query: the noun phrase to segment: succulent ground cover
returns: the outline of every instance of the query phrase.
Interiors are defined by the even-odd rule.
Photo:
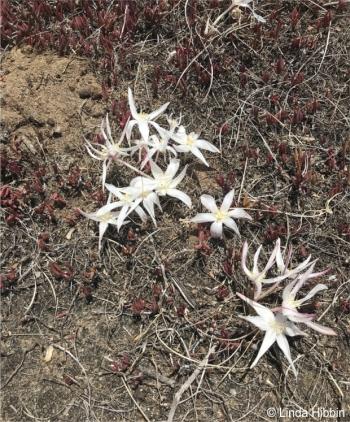
[[[349,1],[295,1],[249,2],[210,0],[167,1],[1,0],[1,167],[2,245],[0,282],[1,296],[1,369],[2,421],[70,421],[177,420],[192,421],[269,420],[268,408],[301,409],[325,408],[344,411],[349,418],[350,215],[349,31],[350,9]],[[206,162],[189,153],[176,157],[187,171],[178,188],[191,198],[192,208],[169,196],[161,196],[162,212],[156,211],[156,223],[128,216],[130,222],[120,228],[109,226],[99,247],[99,226],[80,212],[94,213],[108,202],[108,183],[122,188],[138,175],[131,168],[116,162],[107,169],[105,189],[101,182],[102,164],[90,156],[86,146],[101,150],[107,145],[100,127],[107,114],[115,142],[132,119],[127,89],[131,89],[139,111],[150,112],[169,102],[166,113],[172,120],[181,117],[181,125],[215,146],[220,152],[203,151]],[[226,196],[232,199],[232,209],[243,209],[252,219],[235,219],[241,236],[225,226],[216,238],[213,216],[196,225],[195,214],[212,212],[221,222],[220,206]],[[293,365],[289,365],[280,329],[286,318],[302,321],[307,337],[287,334]],[[294,270],[311,278],[288,284],[286,277],[266,296],[265,277],[277,277]],[[254,312],[264,312],[262,305],[279,314],[273,335]],[[126,159],[148,176],[152,174],[151,164],[137,153]],[[261,274],[275,250],[276,272]],[[270,334],[270,349],[261,355],[263,335],[259,328]],[[260,246],[259,271],[253,269],[253,256]],[[166,152],[172,159],[183,147]],[[309,254],[317,262],[306,268]],[[219,208],[206,210],[212,199]],[[163,156],[156,162],[164,170]],[[306,315],[317,314],[313,321]]]

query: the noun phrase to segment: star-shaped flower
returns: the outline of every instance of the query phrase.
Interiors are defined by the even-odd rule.
[[[263,249],[261,244],[254,255],[253,264],[253,269],[251,270],[248,269],[247,264],[248,244],[245,240],[242,251],[241,262],[242,268],[247,277],[254,283],[255,287],[254,299],[258,300],[261,294],[262,290],[263,284],[270,284],[277,283],[291,276],[291,272],[278,276],[270,278],[266,278],[267,272],[271,269],[275,262],[277,252],[280,247],[280,239],[278,239],[270,257],[263,270],[260,271],[258,267],[258,262],[261,250]]]
[[[102,239],[107,229],[109,224],[118,226],[118,220],[119,212],[113,212],[111,211],[117,207],[114,203],[111,203],[111,194],[108,199],[107,204],[102,207],[94,213],[87,213],[81,210],[79,210],[81,214],[87,218],[99,223],[99,251],[102,247]]]
[[[245,319],[256,326],[261,330],[266,332],[258,354],[255,359],[250,368],[253,368],[272,345],[276,342],[288,361],[296,377],[297,376],[297,372],[293,363],[289,346],[286,336],[307,335],[290,321],[281,313],[274,314],[270,309],[252,300],[237,292],[237,296],[252,306],[258,315],[259,316],[244,316],[240,315],[240,318]]]
[[[214,198],[209,195],[202,195],[201,198],[202,205],[210,211],[210,213],[200,213],[190,220],[195,223],[201,223],[212,222],[210,229],[211,236],[214,237],[219,238],[223,236],[223,225],[231,229],[238,235],[240,235],[238,227],[233,218],[240,218],[252,220],[252,217],[245,211],[241,208],[236,208],[230,209],[234,196],[234,190],[230,190],[225,197],[219,209]]]
[[[135,104],[132,92],[130,88],[128,88],[128,97],[131,114],[134,119],[130,120],[126,126],[126,134],[128,139],[130,139],[132,130],[135,125],[137,125],[144,141],[147,142],[149,137],[150,130],[149,125],[153,126],[158,132],[159,125],[153,121],[156,119],[165,111],[169,104],[169,102],[163,105],[156,110],[148,114],[142,112],[138,113]]]
[[[207,166],[209,165],[200,150],[202,149],[218,153],[220,152],[219,149],[207,141],[202,139],[199,139],[199,135],[193,132],[187,134],[184,126],[180,126],[177,131],[172,134],[171,138],[178,144],[173,147],[179,152],[186,153],[190,152],[193,154]]]
[[[151,169],[154,180],[154,188],[157,194],[161,196],[167,195],[178,199],[184,203],[189,207],[191,207],[191,200],[189,196],[185,193],[175,188],[178,186],[185,176],[187,168],[186,165],[179,175],[175,177],[180,165],[180,161],[176,159],[171,159],[168,165],[166,170],[164,171],[155,163],[151,160]]]
[[[108,117],[108,113],[105,118],[101,124],[101,132],[103,137],[105,141],[104,145],[97,144],[94,147],[90,142],[85,139],[86,144],[86,148],[90,156],[98,160],[103,161],[102,185],[104,189],[104,187],[108,168],[111,163],[112,162],[128,155],[128,153],[132,148],[124,148],[120,146],[123,141],[125,136],[125,129],[123,132],[118,142],[115,142],[112,137],[111,129]]]
[[[309,327],[323,334],[330,335],[337,335],[335,331],[328,327],[323,326],[317,323],[313,322],[315,316],[314,314],[300,313],[297,309],[319,292],[327,289],[327,286],[323,284],[318,284],[310,290],[310,292],[301,299],[296,300],[296,295],[306,281],[312,278],[320,276],[326,273],[328,270],[318,273],[313,273],[315,261],[306,272],[295,279],[284,288],[282,296],[283,300],[282,307],[282,312],[285,317],[294,322],[303,323]]]
[[[135,187],[130,186],[121,188],[119,188],[111,184],[106,183],[106,187],[119,201],[113,203],[116,208],[121,207],[120,212],[117,221],[118,232],[124,221],[129,214],[133,211],[137,213],[143,222],[146,221],[147,217],[144,211],[139,205],[143,199],[140,195],[140,190]]]

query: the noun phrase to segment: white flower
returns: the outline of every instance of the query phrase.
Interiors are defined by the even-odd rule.
[[[154,205],[157,205],[160,210],[162,210],[157,193],[154,192],[155,187],[155,183],[153,179],[139,176],[131,180],[130,186],[136,188],[138,191],[138,197],[141,198],[143,207],[145,208],[147,212],[150,216],[155,226],[157,225],[155,217]]]
[[[123,132],[118,142],[115,142],[112,137],[108,116],[108,113],[103,121],[102,119],[101,128],[101,132],[103,137],[105,141],[105,145],[99,145],[93,146],[90,142],[85,139],[86,143],[86,148],[90,156],[95,159],[103,161],[103,165],[102,184],[104,189],[107,172],[107,170],[111,162],[118,159],[122,156],[127,156],[131,148],[123,148],[120,146],[124,139],[125,133],[125,129]]]
[[[303,285],[307,280],[324,274],[328,270],[318,273],[312,273],[315,265],[315,261],[306,272],[298,277],[284,288],[282,298],[283,298],[282,309],[282,314],[291,321],[305,324],[309,327],[323,334],[330,335],[337,335],[334,330],[316,323],[312,321],[316,315],[297,312],[298,308],[303,304],[313,297],[319,292],[327,289],[327,286],[323,284],[318,284],[313,288],[312,288],[308,294],[301,299],[296,300],[296,295]]]
[[[189,134],[186,133],[186,129],[181,125],[176,132],[171,135],[171,138],[178,144],[173,147],[179,152],[186,153],[190,152],[193,154],[207,166],[209,166],[206,160],[200,150],[201,149],[219,153],[219,149],[207,141],[205,140],[199,139],[199,135],[193,132]]]
[[[222,237],[223,233],[223,225],[233,230],[236,234],[240,235],[237,225],[233,219],[234,218],[242,218],[252,220],[252,217],[245,211],[241,208],[236,208],[230,209],[234,196],[234,190],[231,190],[224,198],[220,210],[217,206],[214,198],[209,195],[202,195],[200,199],[204,207],[208,209],[211,213],[200,213],[190,220],[195,223],[199,223],[212,222],[210,229],[211,235],[213,237]]]
[[[241,262],[242,268],[247,277],[255,284],[255,288],[254,299],[258,300],[261,294],[263,284],[268,284],[277,283],[291,276],[292,272],[271,278],[266,278],[267,273],[272,266],[274,265],[276,257],[277,252],[280,247],[280,239],[277,239],[275,247],[267,263],[262,271],[259,271],[258,262],[262,246],[261,244],[254,255],[253,264],[253,269],[249,270],[247,266],[248,243],[245,240],[242,251]]]
[[[286,335],[290,336],[305,335],[305,334],[282,314],[280,313],[275,314],[268,308],[252,300],[237,292],[237,296],[252,306],[258,315],[259,316],[240,316],[241,318],[246,320],[258,327],[261,330],[266,332],[258,354],[255,359],[250,368],[253,368],[272,345],[276,342],[288,361],[296,377],[298,375],[293,363],[288,342]]]
[[[191,200],[189,196],[180,190],[176,189],[177,185],[182,181],[185,175],[187,169],[187,165],[176,178],[175,175],[179,169],[180,161],[176,159],[171,159],[169,164],[167,168],[164,172],[157,164],[151,161],[151,169],[154,180],[154,188],[157,194],[161,196],[167,195],[178,199],[184,203],[189,207],[191,207]]]
[[[87,218],[99,223],[99,250],[101,250],[102,244],[102,240],[103,236],[107,229],[109,224],[114,225],[118,225],[117,219],[119,215],[119,212],[110,212],[116,208],[115,204],[111,203],[111,194],[108,199],[107,204],[102,207],[94,213],[86,213],[81,210],[79,210],[81,214]]]
[[[141,169],[151,160],[155,153],[156,156],[155,160],[157,161],[159,154],[163,154],[165,156],[167,152],[176,156],[177,154],[176,150],[173,147],[169,145],[170,134],[166,131],[159,127],[160,138],[156,135],[151,135],[147,143],[144,143],[147,149],[146,157],[143,161],[141,165]]]
[[[247,8],[251,11],[253,15],[259,22],[264,23],[266,22],[265,18],[255,13],[252,7],[248,4],[254,0],[233,0],[232,5],[234,7],[240,7]]]
[[[280,239],[278,239],[277,244],[278,242],[276,253],[276,263],[278,270],[278,272],[282,275],[289,275],[289,277],[292,277],[306,269],[309,264],[310,266],[310,263],[311,255],[294,269],[290,270],[288,269],[289,261],[290,263],[292,249],[290,248],[288,253],[287,255],[286,262],[284,262],[281,250],[280,243]]]
[[[139,189],[131,186],[120,188],[118,188],[111,184],[106,183],[106,187],[119,201],[112,203],[117,207],[121,207],[119,215],[117,221],[117,227],[119,231],[126,217],[133,211],[137,213],[143,222],[145,222],[147,218],[146,214],[139,205],[142,201],[142,197],[139,195],[140,193]]]
[[[128,122],[126,126],[127,130],[126,129],[127,138],[130,140],[132,130],[135,125],[137,125],[144,141],[147,142],[149,137],[149,125],[152,125],[158,132],[159,125],[153,121],[158,117],[165,111],[169,104],[169,102],[163,105],[156,110],[148,114],[142,112],[138,114],[135,104],[132,92],[130,88],[128,88],[128,97],[130,110],[132,115],[133,119]]]

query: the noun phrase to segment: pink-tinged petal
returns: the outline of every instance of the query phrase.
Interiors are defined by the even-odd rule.
[[[285,330],[286,334],[291,337],[298,336],[308,336],[308,334],[301,330],[294,324],[291,322],[289,320],[285,328]]]
[[[312,263],[306,272],[300,275],[297,282],[293,288],[291,294],[293,294],[295,296],[298,291],[300,290],[303,285],[310,277],[310,276],[312,273],[315,266],[316,261],[313,261]]]
[[[99,250],[101,250],[102,246],[102,239],[108,227],[108,223],[104,222],[101,222],[99,225]]]
[[[214,238],[221,238],[223,235],[223,229],[222,222],[218,222],[216,221],[212,223],[210,229],[211,236]]]
[[[241,265],[244,272],[250,280],[252,278],[252,274],[250,270],[248,269],[246,264],[247,258],[248,248],[248,244],[246,240],[243,245],[241,259]]]
[[[262,283],[260,281],[256,281],[255,279],[254,284],[255,284],[254,299],[255,301],[259,300],[262,290]]]
[[[89,145],[85,145],[86,148],[89,155],[93,158],[98,160],[102,160],[103,158],[100,156],[94,154],[100,154],[100,152],[93,148],[91,144],[87,144]]]
[[[180,160],[176,159],[171,159],[165,172],[165,175],[169,177],[169,178],[173,178],[177,172],[179,168],[180,162]]]
[[[265,284],[267,284],[278,283],[288,278],[289,278],[289,274],[285,274],[285,275],[278,276],[266,279],[266,278],[261,281]]]
[[[276,264],[278,269],[281,274],[285,272],[285,266],[281,250],[280,242],[280,238],[278,238],[276,244],[276,255],[275,260],[276,258]]]
[[[258,316],[247,316],[237,315],[241,318],[251,323],[263,331],[267,331],[269,327],[265,320],[262,318]]]
[[[326,327],[312,321],[308,321],[304,323],[309,327],[323,334],[327,335],[331,335],[336,336],[337,334],[334,330],[328,327]]]
[[[192,222],[199,224],[216,221],[216,219],[214,215],[210,213],[200,213],[191,219],[191,223]]]
[[[209,165],[201,152],[197,147],[193,146],[190,150],[192,153],[194,155],[208,167],[209,167]]]
[[[246,211],[241,208],[235,208],[231,210],[228,213],[230,217],[238,219],[244,219],[253,220],[253,219]]]
[[[294,300],[295,298],[295,294],[293,297],[291,294],[292,290],[295,285],[297,281],[297,279],[296,279],[292,281],[284,288],[282,295],[283,302],[284,302],[290,299],[290,300]]]
[[[237,225],[233,219],[231,218],[226,218],[223,220],[223,224],[232,230],[239,236],[240,236],[240,233]]]
[[[253,273],[254,275],[258,275],[259,271],[258,266],[258,262],[260,254],[262,247],[262,245],[260,245],[256,252],[255,252],[253,260]]]
[[[219,153],[220,153],[220,150],[212,144],[205,140],[198,139],[195,143],[198,148],[210,151],[210,152]]]
[[[218,210],[215,200],[212,196],[204,194],[205,195],[201,195],[200,199],[203,206],[211,212],[215,214]]]
[[[220,210],[224,212],[228,212],[229,208],[230,208],[234,198],[234,189],[233,189],[227,193],[224,198],[222,204],[220,208]]]
[[[152,112],[148,115],[148,120],[153,120],[160,116],[166,110],[170,103],[169,102],[164,104],[156,110]]]
[[[188,195],[181,191],[176,189],[168,189],[167,194],[167,195],[175,198],[180,200],[181,201],[190,208],[191,208],[192,204],[191,199]]]
[[[290,277],[295,276],[293,275],[297,274],[305,269],[309,264],[311,258],[311,254],[307,259],[300,264],[294,269],[290,271],[289,270]]]
[[[256,357],[250,368],[252,368],[257,364],[260,359],[274,343],[276,340],[276,334],[271,330],[267,330],[265,334],[264,338],[257,356]]]
[[[276,254],[278,249],[280,245],[279,238],[276,242],[275,248],[274,248],[268,261],[263,271],[266,274],[270,268],[274,265],[275,261]]]
[[[296,323],[305,323],[310,322],[314,319],[315,315],[316,314],[306,313],[302,313],[298,312],[295,308],[291,308],[283,306],[282,311],[283,315],[284,315],[291,321],[292,321]]]
[[[135,104],[132,92],[130,88],[128,88],[128,97],[129,105],[132,117],[137,120],[139,116],[138,115]]]
[[[138,124],[139,130],[144,141],[146,142],[148,141],[149,133],[149,127],[147,122],[145,121],[139,121]]]
[[[329,288],[325,285],[323,284],[319,284],[310,290],[310,291],[305,297],[299,300],[300,305],[301,304],[307,301],[317,294],[319,292],[327,289]]]
[[[105,119],[104,123],[105,123],[106,130],[107,136],[111,141],[112,139],[112,135],[109,119],[108,114],[107,112]]]
[[[257,314],[261,317],[266,321],[274,321],[275,317],[272,311],[266,307],[254,301],[239,293],[235,294],[241,299],[248,303],[249,305],[253,307]]]
[[[285,335],[281,334],[279,336],[278,334],[276,338],[279,348],[280,348],[290,364],[291,367],[295,376],[297,377],[297,372],[291,357],[290,349],[288,341]]]

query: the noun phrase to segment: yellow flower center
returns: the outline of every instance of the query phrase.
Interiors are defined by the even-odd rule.
[[[276,321],[272,321],[270,324],[270,326],[277,335],[282,334],[284,331],[284,325]]]
[[[227,216],[227,212],[226,212],[219,210],[215,213],[215,217],[217,221],[223,221]]]
[[[113,218],[113,214],[111,212],[107,212],[105,213],[99,217],[101,222],[107,222]]]
[[[190,146],[192,146],[193,145],[195,141],[191,135],[188,135],[186,139],[186,144]]]
[[[140,112],[142,113],[139,113],[139,116],[140,120],[146,121],[148,118],[148,114],[144,113]]]

